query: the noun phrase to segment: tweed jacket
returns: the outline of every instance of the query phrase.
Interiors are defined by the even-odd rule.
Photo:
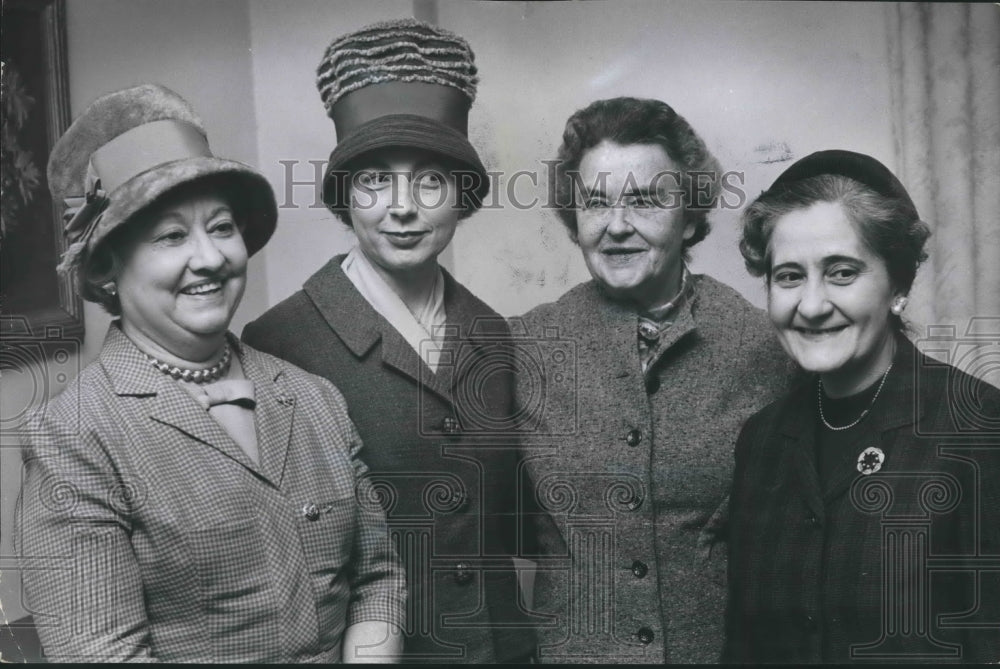
[[[893,366],[860,432],[842,444],[855,457],[870,446],[882,449],[885,459],[880,470],[867,476],[853,470],[834,478],[821,490],[815,467],[817,381],[812,375],[789,395],[749,419],[738,440],[731,509],[730,576],[725,659],[732,662],[769,662],[932,661],[997,662],[1000,658],[1000,390],[923,355],[901,336]]]
[[[253,463],[223,429],[180,384],[154,369],[115,324],[111,326],[98,359],[49,405],[29,436],[17,538],[28,608],[33,614],[46,656],[52,661],[144,660],[218,662],[339,661],[344,626],[375,619],[402,625],[406,583],[378,504],[364,503],[372,494],[358,453],[362,446],[339,391],[325,381],[229,338],[255,390],[260,465]]]
[[[543,661],[622,663],[717,662],[721,651],[725,589],[725,549],[715,544],[713,531],[729,488],[735,439],[744,420],[781,393],[790,369],[766,316],[730,288],[707,276],[694,274],[692,294],[664,335],[660,355],[644,381],[638,350],[638,313],[607,298],[593,281],[575,287],[554,303],[540,306],[523,317],[528,342],[518,348],[525,357],[517,368],[527,371],[518,379],[518,402],[523,411],[533,410],[539,416],[534,436],[525,446],[540,503],[552,514],[559,529],[559,536],[541,535],[546,554],[568,556],[541,585],[556,591],[535,595],[555,604],[556,621],[544,628],[539,652]]]
[[[344,256],[336,256],[308,280],[302,289],[247,326],[242,336],[248,342],[334,382],[347,399],[349,411],[365,443],[365,457],[387,513],[389,525],[407,569],[409,600],[404,650],[406,662],[490,662],[521,658],[534,651],[536,637],[521,606],[512,556],[518,551],[516,475],[518,450],[502,424],[511,411],[513,384],[508,353],[504,352],[509,333],[505,321],[445,272],[446,339],[439,369],[434,374],[396,330],[358,292],[340,267]]]

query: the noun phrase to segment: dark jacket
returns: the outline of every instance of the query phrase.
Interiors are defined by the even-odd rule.
[[[638,355],[637,312],[607,298],[593,281],[577,286],[554,303],[542,305],[523,316],[527,339],[519,348],[518,398],[525,415],[537,414],[527,465],[538,487],[538,497],[558,523],[558,537],[543,535],[546,552],[569,552],[563,565],[553,564],[551,578],[542,580],[535,595],[558,619],[542,628],[542,661],[618,663],[716,663],[721,652],[725,595],[725,546],[715,543],[714,519],[730,488],[734,442],[745,419],[786,391],[790,366],[765,315],[731,288],[707,276],[694,275],[692,296],[664,335],[662,354],[644,380]]]
[[[245,327],[244,340],[333,382],[346,397],[349,412],[363,439],[364,456],[407,571],[409,593],[405,645],[406,661],[487,662],[524,657],[535,649],[534,633],[519,605],[518,589],[511,556],[517,553],[516,477],[518,449],[504,428],[512,408],[513,381],[507,349],[508,326],[494,311],[445,273],[445,303],[448,333],[442,364],[434,375],[403,337],[369,305],[342,271],[339,255],[312,276],[299,291]]]
[[[866,476],[852,469],[829,481],[823,494],[814,464],[817,402],[816,376],[806,379],[791,394],[750,418],[739,437],[731,502],[730,578],[725,660],[733,662],[962,661],[1000,661],[1000,420],[1000,391],[953,368],[924,356],[900,337],[895,360],[882,391],[854,439],[843,446],[856,456],[872,445],[883,450],[886,460],[879,471]]]

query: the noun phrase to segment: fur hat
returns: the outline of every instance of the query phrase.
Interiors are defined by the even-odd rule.
[[[392,147],[411,147],[435,153],[458,163],[475,177],[469,192],[477,207],[489,191],[489,181],[479,156],[467,139],[469,109],[475,98],[478,78],[472,50],[464,39],[450,32],[413,19],[406,19],[374,24],[340,37],[329,45],[317,69],[317,86],[324,104],[336,127],[338,142],[330,157],[323,187],[323,201],[333,209],[345,207],[341,176],[353,160],[373,150]]]
[[[202,123],[188,103],[174,92],[160,85],[146,84],[111,93],[94,101],[57,141],[50,155],[47,173],[50,190],[57,201],[65,204],[64,220],[68,246],[59,270],[69,271],[85,263],[99,244],[114,230],[176,187],[207,177],[220,177],[230,182],[246,212],[243,235],[249,255],[262,248],[274,231],[277,218],[275,197],[268,181],[252,168],[242,163],[215,157],[210,150]]]

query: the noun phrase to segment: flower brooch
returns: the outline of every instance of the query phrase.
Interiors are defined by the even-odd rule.
[[[857,463],[857,470],[863,475],[869,475],[878,472],[885,461],[885,455],[883,451],[876,447],[868,447],[858,456]]]

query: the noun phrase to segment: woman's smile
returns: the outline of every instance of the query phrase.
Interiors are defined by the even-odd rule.
[[[191,283],[182,288],[179,292],[186,295],[193,296],[212,296],[221,294],[223,289],[225,279],[206,279]]]
[[[845,324],[839,326],[816,328],[801,326],[793,326],[792,329],[802,336],[808,339],[821,339],[837,335],[846,330],[850,324]]]
[[[405,249],[414,248],[430,234],[430,230],[416,230],[412,231],[383,231],[382,234],[397,248]]]

